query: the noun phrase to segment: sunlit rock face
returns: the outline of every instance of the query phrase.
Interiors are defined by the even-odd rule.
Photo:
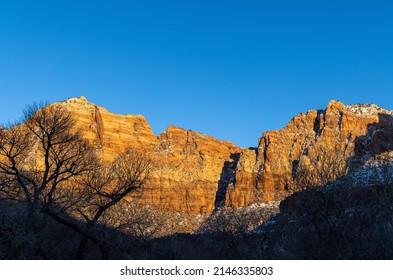
[[[114,114],[103,108],[89,102],[83,97],[72,98],[58,104],[67,108],[76,118],[78,127],[82,130],[83,135],[99,150],[99,154],[104,158],[109,160],[127,149],[138,148],[143,148],[154,158],[155,168],[154,174],[142,191],[134,195],[136,199],[140,199],[146,203],[153,204],[170,211],[185,211],[195,213],[209,213],[215,208],[216,196],[220,182],[224,167],[233,162],[233,154],[239,154],[242,150],[232,143],[225,141],[220,141],[210,136],[173,126],[169,126],[166,131],[156,137],[144,117],[139,115],[120,115]]]
[[[120,115],[111,113],[107,109],[88,102],[84,96],[77,98],[72,98],[56,104],[66,107],[74,116],[77,121],[77,125],[82,131],[84,136],[96,147],[101,150],[103,158],[112,159],[127,148],[134,148],[142,146],[148,146],[152,145],[156,138],[145,118],[140,115]]]
[[[281,200],[293,186],[299,164],[309,165],[311,174],[321,173],[321,168],[326,168],[321,163],[328,156],[333,164],[338,163],[347,164],[349,168],[354,159],[362,157],[370,153],[379,153],[393,148],[392,111],[388,111],[371,104],[346,106],[342,103],[337,101],[331,101],[325,110],[311,110],[306,113],[302,113],[294,117],[287,126],[280,130],[265,132],[259,140],[258,148],[254,151],[242,152],[236,172],[236,184],[230,186],[227,192],[226,204],[241,207],[260,201]]]
[[[165,210],[206,214],[221,206],[243,207],[258,202],[279,201],[287,195],[293,186],[299,166],[309,166],[313,174],[320,172],[325,155],[334,156],[334,161],[345,163],[365,155],[393,149],[392,112],[382,109],[375,105],[355,105],[347,106],[337,101],[331,101],[325,110],[312,110],[295,116],[286,127],[280,130],[265,132],[259,140],[258,147],[253,149],[242,149],[230,142],[218,140],[208,135],[172,126],[158,136],[154,135],[148,123],[142,115],[122,115],[114,114],[102,107],[92,104],[83,97],[69,99],[55,104],[66,107],[75,117],[78,126],[86,137],[104,159],[111,160],[126,149],[143,148],[153,157],[155,165],[155,173],[143,190],[134,195],[134,199],[138,199],[148,204],[154,204]]]
[[[221,183],[221,179],[223,171],[228,164],[234,161],[231,155],[240,153],[241,149],[229,142],[221,141],[207,135],[182,129],[171,125],[166,131],[159,135],[155,144],[153,154],[156,159],[157,166],[155,175],[150,184],[145,189],[143,193],[144,199],[149,203],[158,204],[162,207],[169,210],[184,211],[203,214],[211,212],[214,208],[218,187]]]

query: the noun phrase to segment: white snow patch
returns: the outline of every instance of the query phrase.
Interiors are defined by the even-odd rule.
[[[347,108],[348,110],[356,115],[373,115],[382,114],[389,115],[393,115],[393,110],[386,110],[374,104],[352,104],[354,105],[350,105],[346,106],[346,110]]]

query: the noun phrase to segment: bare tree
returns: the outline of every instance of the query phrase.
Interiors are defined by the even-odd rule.
[[[294,167],[293,178],[293,185],[290,190],[291,193],[317,186],[321,186],[335,181],[340,177],[348,174],[348,168],[345,155],[344,156],[339,144],[338,142],[333,148],[324,149],[317,155],[311,159],[309,156],[302,156],[299,161],[297,161]]]
[[[26,132],[21,126],[14,126],[9,129],[0,128],[0,191],[2,198],[17,201],[26,201],[30,209],[32,206],[33,200],[29,186],[29,178],[26,169],[22,166],[29,160],[29,150],[32,140],[31,134]]]
[[[13,126],[8,129],[0,129],[0,160],[1,192],[4,198],[19,201],[26,203],[28,211],[28,224],[33,223],[37,212],[60,201],[60,189],[65,188],[71,179],[81,175],[91,169],[95,158],[92,148],[87,141],[82,138],[80,131],[75,129],[75,121],[71,113],[61,106],[53,105],[40,109],[39,105],[35,104],[27,108],[24,113],[25,120],[23,124]]]
[[[162,210],[153,205],[148,205],[140,201],[135,200],[129,201],[124,200],[110,209],[106,215],[102,217],[103,222],[107,224],[111,227],[137,238],[143,242],[148,241],[154,238],[169,235],[176,231],[176,227],[181,221],[173,221],[177,216]]]
[[[153,162],[144,150],[133,149],[135,150],[128,150],[110,163],[102,162],[84,176],[80,182],[82,188],[84,193],[84,199],[76,206],[75,212],[86,221],[86,226],[82,231],[83,236],[78,251],[77,258],[83,258],[85,252],[85,248],[88,240],[98,243],[104,258],[108,258],[108,249],[103,239],[98,241],[90,238],[99,222],[103,222],[109,218],[104,216],[109,213],[109,209],[125,199],[130,193],[134,192],[142,187],[150,177],[153,171]]]
[[[104,237],[97,233],[104,216],[110,212],[108,210],[123,200],[130,194],[143,186],[152,173],[152,161],[146,152],[141,150],[128,150],[110,163],[100,161],[91,145],[83,137],[80,130],[76,129],[76,122],[71,113],[64,107],[54,104],[41,109],[39,105],[28,106],[24,114],[24,123],[12,126],[7,129],[0,128],[0,198],[19,202],[26,203],[28,213],[25,227],[30,230],[36,224],[36,218],[39,212],[45,213],[59,223],[70,228],[82,236],[77,257],[82,258],[85,252],[85,246],[88,239],[99,246],[103,258],[109,258],[109,252],[107,243]]]

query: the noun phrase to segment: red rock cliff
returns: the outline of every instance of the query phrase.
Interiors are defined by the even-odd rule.
[[[331,101],[325,110],[313,110],[295,116],[286,127],[280,130],[265,132],[259,140],[259,146],[254,149],[242,149],[229,142],[218,140],[210,136],[172,126],[156,138],[144,117],[128,115],[124,116],[111,113],[105,109],[88,102],[84,97],[68,99],[58,104],[65,106],[74,114],[85,136],[101,153],[104,158],[111,159],[127,148],[143,147],[150,149],[156,165],[156,172],[139,196],[145,203],[154,204],[169,211],[185,211],[195,213],[209,213],[216,207],[224,206],[243,207],[253,203],[282,199],[293,185],[299,163],[312,167],[312,172],[317,173],[321,170],[321,161],[324,155],[335,154],[339,162],[345,162],[357,152],[361,154],[365,150],[379,150],[391,146],[392,132],[386,132],[385,126],[392,127],[391,113],[374,105],[355,105],[347,106],[337,101]],[[387,141],[372,141],[368,139],[384,139]]]
[[[372,134],[373,127],[385,127],[388,123],[392,124],[391,118],[392,112],[384,110],[375,105],[356,105],[346,106],[342,103],[337,101],[331,101],[325,110],[310,110],[307,114],[302,113],[294,117],[286,127],[280,130],[265,132],[259,140],[258,150],[242,152],[236,172],[236,183],[228,188],[226,196],[226,205],[241,207],[260,201],[281,200],[292,186],[296,177],[296,169],[301,163],[311,166],[313,175],[321,171],[321,162],[325,156],[335,155],[334,160],[345,164],[349,158],[355,156],[355,147],[359,150],[360,142],[366,135],[371,133],[375,139],[379,137],[393,139],[392,134],[380,129],[378,135]],[[367,149],[382,149],[379,147],[389,145],[389,139],[385,141],[372,141],[372,145]]]
[[[63,102],[57,103],[71,111],[77,120],[77,126],[81,128],[85,137],[98,149],[103,158],[111,159],[128,148],[144,147],[151,151],[156,167],[153,177],[137,197],[146,203],[154,204],[164,209],[172,211],[185,211],[195,213],[208,213],[212,211],[215,205],[216,195],[225,163],[233,162],[232,154],[240,153],[241,149],[229,142],[219,140],[207,135],[183,129],[170,125],[167,130],[157,137],[153,133],[149,125],[143,116],[121,115],[114,114],[102,107],[97,106],[89,102],[83,97],[69,99]]]

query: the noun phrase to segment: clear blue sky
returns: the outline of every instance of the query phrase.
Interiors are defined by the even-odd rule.
[[[62,1],[0,0],[0,123],[20,117],[24,105],[40,100],[57,101],[82,95],[92,102],[105,107],[116,113],[143,114],[157,135],[171,124],[209,134],[221,139],[230,140],[243,147],[255,146],[263,131],[284,127],[294,115],[311,109],[325,108],[329,100],[337,99],[347,103],[375,103],[387,109],[393,109],[393,1],[351,1],[339,0],[320,1],[240,0],[236,1],[192,0],[95,1],[72,0]]]

